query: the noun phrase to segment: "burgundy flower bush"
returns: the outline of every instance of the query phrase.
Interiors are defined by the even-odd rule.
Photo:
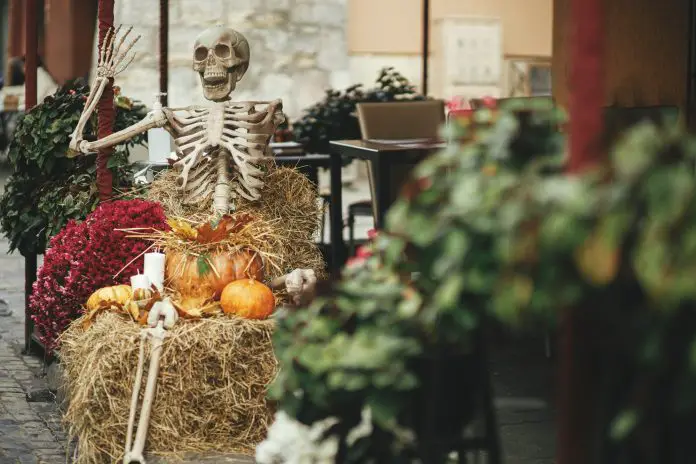
[[[95,290],[107,286],[128,283],[131,276],[143,270],[143,253],[150,245],[142,239],[126,238],[126,233],[116,229],[149,228],[164,230],[168,227],[163,209],[158,203],[141,200],[122,200],[102,204],[82,222],[70,221],[64,229],[51,239],[30,298],[32,317],[41,335],[41,341],[49,353],[57,347],[57,339],[70,323],[82,314],[82,306]]]

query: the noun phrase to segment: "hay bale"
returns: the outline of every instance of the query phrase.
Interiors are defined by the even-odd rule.
[[[238,199],[236,213],[247,212],[259,217],[259,221],[272,224],[274,240],[268,242],[267,248],[277,256],[275,262],[278,266],[268,277],[276,277],[297,268],[314,269],[320,279],[326,277],[325,264],[321,253],[314,240],[314,235],[319,227],[323,211],[316,187],[301,173],[295,169],[271,165],[265,177],[260,200],[253,202],[242,199]],[[147,195],[148,200],[161,203],[168,217],[186,218],[193,222],[207,222],[212,216],[212,196],[194,205],[184,204],[178,191],[177,182],[178,173],[172,169],[161,172],[150,185]]]
[[[272,407],[266,400],[266,389],[277,373],[278,365],[273,352],[271,340],[274,324],[273,320],[255,321],[232,317],[220,317],[196,321],[181,321],[170,333],[163,346],[157,392],[150,424],[147,449],[149,453],[164,454],[208,451],[252,453],[255,446],[264,439],[267,428],[272,421]],[[123,455],[130,403],[138,357],[140,327],[114,313],[105,313],[86,331],[82,329],[81,319],[73,323],[61,338],[60,358],[65,370],[64,378],[68,407],[64,417],[70,436],[77,438],[79,445],[78,463],[98,463],[120,461]],[[142,380],[141,400],[146,379]],[[149,341],[145,352],[149,359]]]

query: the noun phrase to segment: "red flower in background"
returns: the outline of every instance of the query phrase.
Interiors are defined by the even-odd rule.
[[[489,109],[495,109],[497,106],[497,100],[493,97],[487,96],[482,99],[483,106]]]
[[[41,340],[49,353],[56,348],[58,338],[71,322],[82,314],[82,306],[94,291],[105,286],[127,283],[132,275],[143,272],[143,253],[150,245],[142,239],[126,238],[126,233],[115,229],[141,228],[168,229],[163,209],[159,204],[143,200],[121,200],[102,204],[82,222],[70,221],[63,230],[51,239],[30,298],[32,317],[41,334]],[[123,269],[118,276],[113,276]]]
[[[359,265],[365,262],[369,257],[373,256],[373,253],[370,247],[369,242],[373,241],[378,235],[378,231],[375,229],[370,229],[367,233],[369,241],[368,244],[357,247],[355,255],[346,261],[346,266],[349,267]]]

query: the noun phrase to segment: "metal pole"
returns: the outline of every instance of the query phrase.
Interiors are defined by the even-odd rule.
[[[595,334],[597,314],[591,307],[576,307],[564,314],[560,332],[559,412],[557,464],[585,464],[597,462],[600,435],[597,406],[599,397],[599,362],[601,355],[599,348],[599,335]],[[570,47],[571,67],[569,104],[570,144],[569,170],[571,175],[599,163],[605,155],[599,142],[603,124],[602,110],[605,96],[603,67],[604,53],[604,0],[571,0],[570,19],[572,23],[572,34],[568,43]]]
[[[168,103],[168,34],[169,26],[169,15],[168,0],[160,0],[160,18],[159,51],[159,64],[160,80],[159,87],[160,93],[166,94],[161,97],[161,104],[167,107]]]
[[[429,60],[430,36],[430,0],[423,0],[422,9],[422,75],[421,80],[422,90],[422,94],[427,96],[428,92],[428,82]]]
[[[38,0],[26,0],[25,5],[24,17],[25,23],[25,45],[24,49],[25,63],[25,112],[29,112],[37,103],[37,67],[38,59],[37,55],[38,45],[38,31],[37,26],[38,16]],[[29,305],[30,296],[32,292],[33,283],[36,281],[37,261],[37,256],[34,254],[25,255],[25,353],[30,353],[32,346],[32,337],[34,326],[31,316]]]

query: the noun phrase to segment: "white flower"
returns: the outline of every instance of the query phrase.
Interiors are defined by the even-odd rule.
[[[329,418],[313,424],[309,427],[295,420],[281,410],[275,415],[275,420],[269,429],[267,438],[256,449],[256,463],[261,464],[334,464],[338,446],[338,439],[333,437],[322,438],[327,430],[339,421],[335,418]]]

